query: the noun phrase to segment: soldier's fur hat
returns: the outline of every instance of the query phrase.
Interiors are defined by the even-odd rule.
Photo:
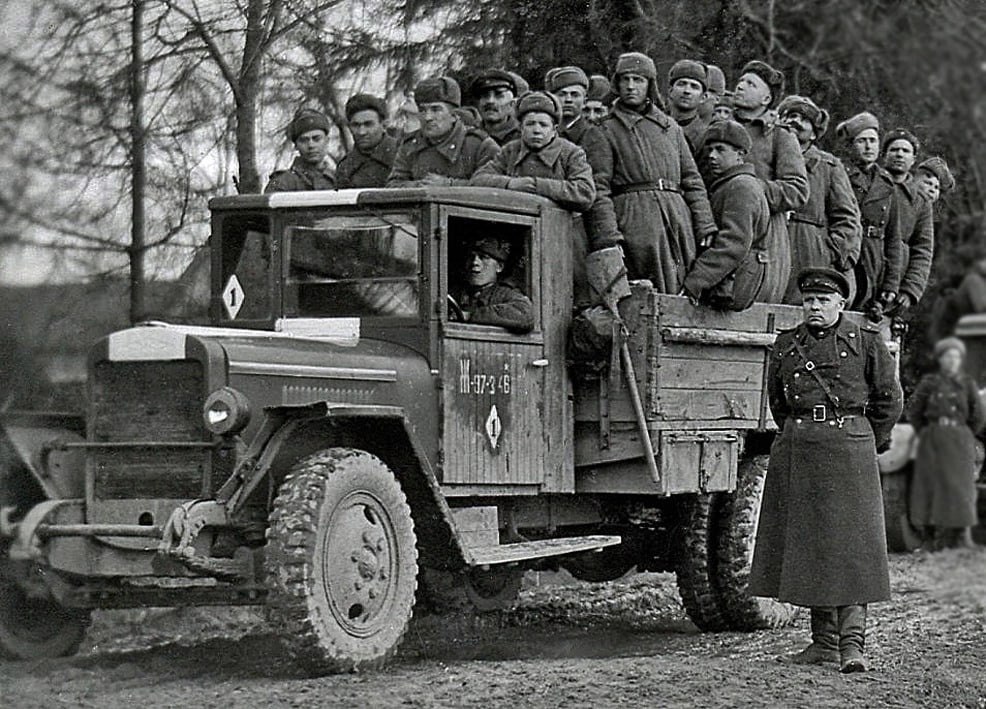
[[[331,126],[329,119],[324,113],[315,109],[307,108],[301,108],[295,114],[292,120],[286,130],[286,134],[289,140],[293,143],[303,134],[314,130],[321,130],[328,134],[330,130]]]
[[[706,85],[707,91],[722,97],[726,90],[726,80],[723,72],[717,65],[707,64],[706,67],[708,81]]]
[[[589,86],[587,96],[587,100],[599,101],[608,105],[612,103],[613,96],[611,83],[605,76],[594,74],[589,77]]]
[[[354,114],[362,111],[369,110],[375,111],[379,116],[381,121],[385,120],[388,114],[386,105],[383,100],[372,95],[364,93],[359,93],[352,96],[347,102],[345,106],[345,113],[347,120],[350,120]]]
[[[536,112],[542,112],[550,115],[556,125],[561,119],[561,106],[559,100],[551,93],[537,91],[535,92],[529,92],[522,96],[518,102],[516,112],[518,120],[522,120],[527,113]]]
[[[957,350],[964,359],[966,352],[966,347],[962,341],[957,337],[952,336],[941,339],[935,343],[933,350],[936,359],[946,352],[953,349]]]
[[[556,92],[568,86],[578,85],[583,87],[588,92],[590,85],[589,78],[582,69],[576,66],[564,66],[550,69],[545,76],[545,90],[549,92]]]
[[[941,191],[948,192],[954,189],[956,185],[955,179],[946,161],[942,158],[938,156],[934,156],[925,160],[917,166],[917,170],[926,172],[937,177]]]
[[[881,154],[885,153],[890,144],[898,140],[905,140],[911,144],[916,155],[920,150],[920,142],[914,134],[906,129],[902,128],[897,128],[887,133],[883,140],[881,150]]]
[[[669,86],[673,86],[676,80],[684,78],[691,79],[701,84],[705,90],[708,88],[708,73],[706,65],[697,61],[688,59],[684,59],[676,62],[671,68],[669,74]]]
[[[443,76],[427,78],[418,83],[414,90],[415,100],[419,107],[423,104],[444,102],[456,107],[461,106],[461,91],[457,82],[452,77]]]
[[[744,126],[733,120],[714,120],[708,127],[704,140],[706,146],[713,142],[722,142],[730,145],[745,153],[749,153],[752,148],[752,141]]]
[[[470,252],[480,253],[495,259],[503,265],[508,258],[510,253],[510,243],[505,240],[492,237],[483,237],[475,241],[470,248]]]
[[[657,73],[654,61],[645,54],[637,52],[623,53],[618,57],[612,81],[613,86],[619,86],[618,78],[622,74],[628,73],[637,74],[648,79],[648,98],[657,106],[663,110],[666,106],[657,86]]]
[[[770,107],[774,109],[780,101],[783,93],[785,82],[785,78],[783,73],[764,62],[759,60],[752,60],[745,65],[741,71],[741,75],[751,73],[761,78],[769,88],[771,92],[771,100]]]
[[[831,268],[812,267],[802,269],[799,273],[797,278],[798,288],[802,294],[814,292],[819,293],[838,293],[844,298],[849,298],[850,284],[843,274]]]
[[[810,98],[798,95],[789,95],[782,100],[777,109],[778,114],[781,118],[788,112],[798,113],[808,120],[814,128],[816,139],[822,137],[827,130],[829,123],[829,113],[815,104]]]
[[[836,135],[848,142],[852,142],[864,130],[871,129],[879,132],[880,128],[879,121],[876,116],[869,112],[863,112],[843,121],[836,126]]]

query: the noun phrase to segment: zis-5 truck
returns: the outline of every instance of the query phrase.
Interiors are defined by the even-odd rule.
[[[417,602],[439,609],[469,605],[481,611],[502,608],[516,597],[525,569],[560,567],[590,582],[616,579],[630,570],[676,571],[683,604],[697,625],[707,630],[765,627],[790,621],[794,608],[747,595],[747,579],[773,425],[765,396],[765,364],[777,330],[800,322],[800,308],[763,304],[735,314],[692,306],[685,298],[659,294],[646,282],[634,283],[619,308],[627,331],[625,357],[598,372],[570,368],[565,352],[585,237],[581,218],[541,198],[501,190],[463,187],[298,192],[213,198],[211,324],[195,326],[149,322],[108,335],[89,351],[86,409],[81,414],[5,414],[0,490],[0,651],[21,658],[70,654],[78,648],[94,608],[262,604],[291,654],[314,673],[377,667],[396,651]],[[460,320],[455,299],[470,243],[488,235],[509,241],[512,253],[503,274],[534,302],[535,328],[525,335]]]

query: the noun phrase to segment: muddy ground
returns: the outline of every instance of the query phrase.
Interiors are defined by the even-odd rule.
[[[842,676],[832,666],[793,668],[776,663],[774,656],[801,648],[807,636],[807,617],[786,630],[703,635],[686,619],[669,574],[634,575],[608,584],[583,584],[555,575],[530,575],[516,610],[486,618],[426,616],[416,619],[394,664],[376,673],[307,678],[294,669],[257,609],[154,610],[98,613],[80,655],[69,659],[0,663],[0,705],[7,707],[146,707],[150,706],[249,707],[568,706],[751,707],[894,707],[909,706],[986,708],[986,547],[972,550],[892,557],[893,602],[872,607],[868,655],[874,667],[870,673]]]

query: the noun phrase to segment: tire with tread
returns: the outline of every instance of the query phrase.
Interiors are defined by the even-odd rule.
[[[266,614],[292,656],[312,673],[346,672],[379,667],[396,652],[412,616],[417,580],[417,551],[413,521],[403,490],[390,469],[376,456],[357,449],[329,448],[302,459],[293,466],[281,486],[270,513],[265,567],[269,592]]]
[[[750,571],[769,456],[759,455],[741,460],[738,471],[736,492],[724,496],[719,518],[718,562],[716,572],[716,584],[726,621],[731,629],[744,631],[768,628],[779,628],[790,624],[798,616],[798,607],[771,599],[752,596],[748,591]]]
[[[908,498],[909,484],[912,466],[908,465],[900,470],[890,473],[881,474],[881,481],[888,551],[897,553],[915,551],[921,544],[921,539],[917,530],[911,525],[908,513]]]
[[[685,610],[692,621],[700,630],[711,632],[724,630],[728,627],[722,612],[715,584],[716,543],[715,522],[718,504],[717,493],[696,495],[694,500],[689,502],[685,517],[685,523],[676,568],[677,587]]]
[[[91,622],[91,613],[87,610],[65,608],[51,599],[30,598],[16,583],[0,580],[0,656],[6,659],[25,660],[70,656],[76,653]]]

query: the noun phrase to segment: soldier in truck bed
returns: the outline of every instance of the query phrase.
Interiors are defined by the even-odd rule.
[[[312,109],[302,108],[294,116],[286,131],[287,136],[294,145],[298,153],[289,169],[273,172],[264,192],[318,190],[331,189],[335,187],[334,176],[330,167],[327,153],[330,124],[329,120],[322,112]]]
[[[809,268],[798,275],[806,321],[777,335],[766,376],[770,409],[780,431],[771,448],[749,585],[750,593],[811,608],[811,644],[800,652],[777,659],[792,664],[838,663],[843,673],[867,670],[863,657],[867,603],[889,600],[890,593],[882,494],[876,453],[889,448],[891,431],[902,411],[902,394],[893,359],[876,328],[856,325],[842,314],[849,292],[849,283],[841,273],[829,268]]]
[[[533,306],[531,300],[516,287],[499,281],[510,253],[510,243],[497,238],[483,237],[472,244],[465,262],[464,274],[465,286],[453,296],[461,311],[461,320],[474,324],[499,326],[516,333],[525,333],[531,331],[534,325]]]

